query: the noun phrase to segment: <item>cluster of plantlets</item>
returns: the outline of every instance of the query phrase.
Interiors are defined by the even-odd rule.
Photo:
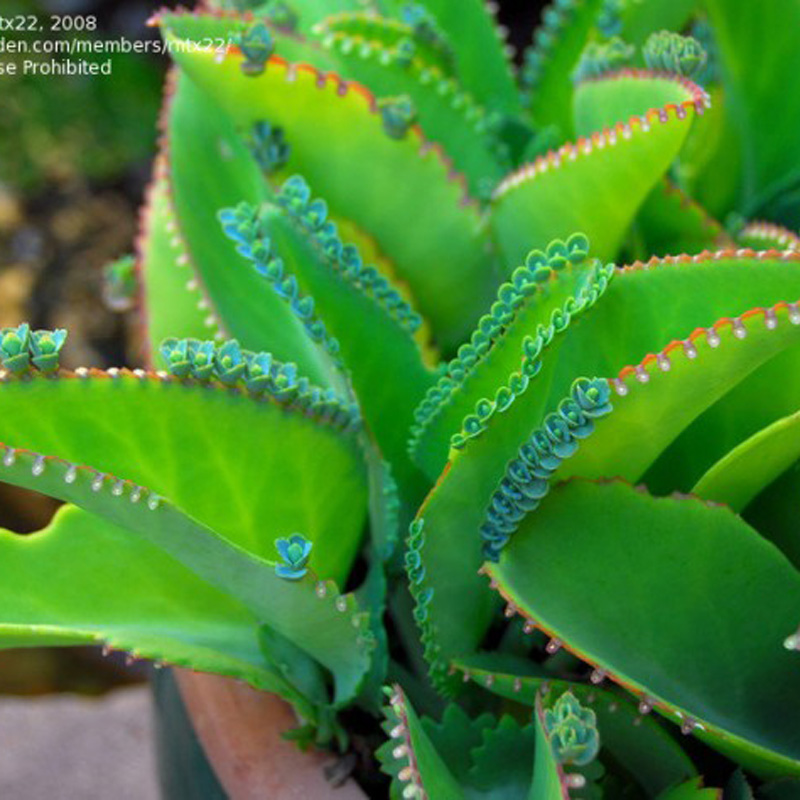
[[[160,146],[139,240],[137,265],[147,362],[163,357],[167,371],[56,372],[54,381],[14,368],[26,334],[3,334],[8,373],[0,389],[4,479],[71,502],[40,535],[0,538],[1,644],[8,647],[101,641],[143,657],[236,677],[290,701],[303,722],[294,738],[346,750],[354,744],[342,713],[355,707],[376,719],[384,705],[386,742],[376,752],[396,798],[716,797],[791,798],[800,786],[799,550],[796,532],[800,410],[800,255],[797,251],[800,98],[786,94],[780,80],[800,67],[792,38],[800,10],[789,1],[745,6],[732,0],[559,0],[546,12],[518,81],[493,17],[481,0],[330,0],[323,16],[316,1],[218,2],[210,9],[156,16],[177,63],[167,87]],[[223,38],[240,45],[212,51],[188,43]],[[774,81],[758,71],[767,53]]]

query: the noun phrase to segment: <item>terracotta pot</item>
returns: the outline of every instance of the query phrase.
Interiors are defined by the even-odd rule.
[[[302,752],[292,743],[281,738],[281,733],[296,726],[297,722],[292,708],[276,696],[257,691],[240,682],[218,676],[174,669],[180,694],[197,736],[223,790],[231,800],[363,800],[367,796],[352,779],[335,789],[325,776],[324,768],[333,761],[331,755],[316,751]]]

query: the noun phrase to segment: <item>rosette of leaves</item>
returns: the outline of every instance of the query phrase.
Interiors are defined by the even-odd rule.
[[[792,38],[800,13],[788,0],[746,5],[727,0],[560,0],[548,9],[517,79],[496,22],[480,0],[285,1],[156,16],[176,63],[167,86],[161,141],[138,244],[137,274],[148,369],[56,370],[50,339],[19,328],[3,332],[0,430],[2,479],[50,494],[69,503],[39,535],[0,538],[0,645],[105,643],[139,656],[237,677],[291,701],[303,723],[298,739],[356,751],[341,711],[354,705],[376,718],[390,680],[381,762],[396,798],[720,797],[702,775],[742,797],[776,797],[800,779],[800,549],[796,533],[800,404],[800,256],[797,251],[800,97],[783,88],[800,59]],[[220,48],[190,46],[208,40],[240,43]]]

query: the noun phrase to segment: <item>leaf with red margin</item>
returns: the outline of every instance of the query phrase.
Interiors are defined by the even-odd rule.
[[[800,732],[794,722],[800,712],[800,676],[796,654],[784,648],[783,640],[796,626],[800,595],[800,575],[774,548],[727,508],[711,507],[695,499],[655,498],[619,481],[603,484],[577,480],[559,485],[535,512],[528,516],[498,562],[485,568],[509,604],[584,660],[707,743],[762,776],[800,774]]]
[[[430,320],[435,334],[444,346],[454,346],[469,329],[489,296],[496,278],[475,203],[468,197],[463,176],[454,172],[439,146],[426,142],[419,127],[412,127],[403,139],[391,139],[384,131],[377,99],[364,87],[318,71],[308,64],[294,64],[273,55],[259,77],[246,77],[240,70],[242,57],[233,49],[221,60],[206,52],[174,52],[175,58],[195,83],[212,95],[235,123],[246,128],[263,118],[281,127],[292,149],[292,164],[330,204],[335,215],[351,220],[373,234],[382,250],[395,264],[399,277],[409,285],[423,316]],[[180,48],[181,44],[168,27],[165,31],[166,40]]]
[[[657,465],[661,478],[657,483],[659,491],[686,489],[686,480],[719,451],[723,453],[740,441],[739,434],[758,422],[757,418],[744,420],[724,437],[692,435],[690,425],[718,402],[724,404],[728,394],[734,391],[762,366],[788,352],[796,359],[800,350],[800,325],[791,321],[792,310],[783,304],[767,310],[759,309],[742,315],[736,326],[731,319],[723,319],[708,328],[698,328],[685,340],[675,341],[656,354],[649,354],[637,367],[625,367],[611,383],[617,394],[613,401],[614,413],[598,422],[596,431],[575,456],[565,462],[559,476],[605,477],[618,475],[632,481],[641,480],[657,460],[685,430],[686,448],[698,451],[683,467],[672,454],[667,463]],[[779,406],[796,402],[788,391],[786,398],[776,386],[774,402]],[[741,330],[747,331],[744,339],[736,335]],[[775,329],[766,326],[775,320]]]
[[[583,684],[557,678],[529,659],[511,659],[497,652],[486,652],[455,660],[453,666],[462,679],[513,702],[534,706],[537,694],[545,684],[556,692],[571,691],[581,703],[595,712],[602,748],[598,757],[603,763],[606,754],[623,767],[647,793],[651,796],[696,774],[696,769],[681,747],[664,729],[656,718],[639,714],[634,701],[620,692],[601,688],[593,683]]]
[[[343,583],[359,547],[366,511],[367,486],[364,460],[353,432],[347,433],[317,415],[266,396],[255,398],[234,387],[188,381],[148,373],[114,370],[110,373],[82,370],[77,373],[62,372],[51,378],[39,375],[0,382],[0,441],[15,448],[24,448],[122,477],[170,499],[185,513],[250,552],[269,559],[275,556],[274,539],[297,531],[315,543],[310,563],[322,576]]]
[[[736,236],[737,242],[743,247],[747,247],[758,250],[778,249],[783,250],[800,250],[800,235],[784,227],[767,222],[759,221],[754,221],[748,223]]]
[[[340,595],[331,581],[319,581],[309,572],[298,581],[287,581],[277,574],[275,562],[261,559],[186,514],[167,499],[128,478],[101,472],[94,467],[77,466],[49,454],[4,446],[1,477],[5,482],[35,490],[77,505],[116,527],[163,550],[198,576],[248,609],[259,623],[267,624],[333,672],[336,680],[336,703],[347,703],[359,691],[370,665],[371,640],[368,616],[360,611],[353,595]],[[54,615],[51,610],[70,599],[68,594],[58,594],[61,582],[53,580],[39,587],[33,606],[24,592],[2,612],[13,618],[16,625],[33,626],[27,633],[37,635],[36,626],[43,625],[45,638],[58,631],[66,638],[81,634],[70,626],[69,618],[76,608],[62,609],[64,616]],[[25,548],[41,539],[13,536],[4,542],[9,551],[4,566],[18,556],[17,564],[36,570],[36,562],[25,562]],[[73,589],[71,560],[84,557],[73,547],[54,568],[62,578],[68,578]],[[144,646],[149,640],[133,637],[127,646]],[[14,628],[12,646],[19,645],[20,628]],[[113,538],[107,545],[114,552]]]
[[[540,247],[555,237],[565,238],[575,231],[583,231],[592,242],[594,253],[603,260],[613,259],[639,207],[680,151],[697,110],[706,101],[693,84],[628,71],[585,82],[576,89],[577,130],[591,134],[544,156],[507,177],[494,192],[490,220],[507,268],[521,261],[531,247]]]
[[[281,360],[297,363],[304,375],[320,385],[338,387],[341,381],[338,368],[327,353],[307,334],[303,322],[236,251],[217,219],[218,210],[246,200],[255,204],[266,198],[269,191],[260,169],[231,122],[212,101],[185,77],[175,74],[175,85],[167,92],[172,94],[165,118],[166,129],[162,142],[176,230],[184,242],[186,255],[194,264],[224,326],[245,348],[256,351],[267,350]]]
[[[265,667],[257,636],[258,621],[244,605],[200,578],[158,548],[132,533],[73,506],[64,506],[45,529],[24,538],[5,531],[0,531],[0,587],[2,615],[0,622],[0,648],[103,643],[109,648],[130,651],[134,656],[239,678],[265,690],[285,692],[286,688]],[[32,585],[37,587],[35,604],[25,601]]]
[[[402,688],[397,684],[390,689],[389,701],[385,711],[386,718],[384,728],[390,739],[380,750],[378,754],[385,772],[405,787],[400,790],[407,797],[415,797],[421,800],[435,800],[439,798],[451,800],[464,800],[465,794],[447,767],[431,741],[416,713],[409,703]]]
[[[467,177],[471,193],[476,194],[494,186],[508,167],[499,149],[499,143],[490,131],[491,121],[487,109],[479,104],[458,81],[439,69],[415,58],[409,63],[397,61],[393,51],[378,41],[338,33],[328,35],[323,41],[336,59],[338,72],[343,79],[358,81],[381,98],[408,95],[417,113],[417,120],[426,138],[439,143],[453,160],[454,166]]]

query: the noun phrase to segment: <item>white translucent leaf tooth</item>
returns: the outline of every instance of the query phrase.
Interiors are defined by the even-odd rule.
[[[104,482],[105,475],[99,473],[93,480],[91,486],[91,490],[94,492],[98,492],[102,489]]]
[[[45,457],[42,455],[38,455],[34,460],[31,470],[33,476],[37,477],[41,475],[44,471],[45,467]]]
[[[619,396],[624,396],[628,394],[628,389],[624,382],[618,378],[614,378],[611,382],[616,392]]]
[[[774,309],[770,308],[765,310],[764,314],[764,318],[765,326],[768,330],[772,330],[776,329],[778,325],[778,321],[776,313]]]
[[[77,478],[77,467],[74,465],[70,465],[67,471],[64,476],[65,483],[70,484],[74,483]]]
[[[16,454],[14,448],[7,448],[7,449],[3,457],[3,464],[8,467],[13,466],[16,460]]]

